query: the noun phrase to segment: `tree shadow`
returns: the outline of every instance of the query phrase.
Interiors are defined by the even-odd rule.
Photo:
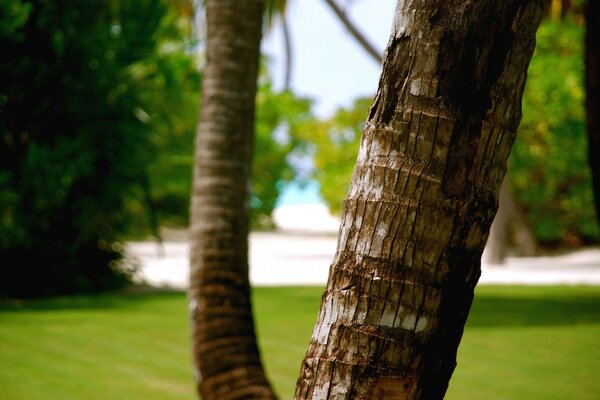
[[[539,288],[535,288],[532,296],[522,294],[517,296],[485,293],[477,293],[468,319],[467,327],[498,327],[553,326],[591,324],[600,324],[600,288],[593,288],[583,291],[571,291],[567,288],[563,294],[552,291],[545,292]]]
[[[126,309],[142,305],[153,299],[159,299],[163,300],[167,298],[181,299],[185,296],[182,291],[142,286],[144,287],[133,286],[124,290],[106,293],[76,295],[45,298],[27,299],[6,299],[0,300],[0,313],[9,312],[36,311],[83,310]]]

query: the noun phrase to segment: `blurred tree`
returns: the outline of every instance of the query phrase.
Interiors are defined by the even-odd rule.
[[[310,148],[314,155],[315,166],[313,176],[319,184],[321,193],[330,210],[334,214],[340,214],[342,209],[343,201],[348,191],[361,137],[369,106],[372,102],[372,98],[359,98],[347,109],[339,109],[330,119],[316,122],[312,129],[306,131],[311,135],[302,138],[311,144]]]
[[[284,91],[287,91],[291,89],[292,68],[293,62],[293,54],[291,33],[289,28],[288,17],[286,12],[288,4],[288,0],[266,0],[266,24],[268,28],[272,27],[275,17],[279,17],[281,21],[283,35],[285,60],[284,74]]]
[[[146,167],[154,156],[155,114],[168,104],[159,100],[157,83],[168,78],[160,62],[167,46],[159,40],[167,31],[173,39],[179,31],[172,26],[166,1],[140,0],[92,0],[84,2],[12,1],[2,0],[0,23],[0,77],[0,250],[2,254],[3,278],[0,282],[0,295],[29,296],[104,289],[127,283],[132,268],[122,260],[123,250],[118,243],[129,222],[128,202],[146,192]]]
[[[590,169],[587,161],[583,77],[584,72],[583,57],[583,39],[584,27],[575,19],[567,17],[561,21],[545,20],[538,31],[536,50],[529,69],[528,80],[523,101],[523,118],[510,160],[511,186],[537,239],[544,245],[566,245],[575,246],[598,240],[599,232],[595,216]]]
[[[510,0],[500,2],[436,1],[416,2],[398,0],[391,37],[385,55],[378,91],[367,118],[349,192],[345,201],[337,251],[331,267],[319,314],[296,388],[295,399],[442,399],[456,364],[456,354],[480,272],[481,255],[497,206],[499,190],[521,115],[521,101],[529,62],[535,46],[535,33],[542,14],[542,1]]]
[[[250,220],[249,201],[250,192],[249,183],[254,142],[255,105],[264,4],[263,0],[206,0],[207,31],[206,60],[202,84],[202,105],[196,140],[191,205],[190,238],[190,273],[189,304],[196,385],[202,400],[225,399],[276,398],[264,373],[255,336],[248,271],[248,237]]]
[[[166,82],[157,85],[165,96],[170,105],[165,105],[165,111],[177,108],[168,114],[169,118],[155,118],[156,127],[153,139],[158,150],[153,162],[149,164],[149,176],[153,202],[161,225],[178,228],[186,226],[189,221],[190,192],[193,158],[190,146],[193,141],[196,117],[200,101],[198,89],[199,74],[189,57],[185,57],[178,53],[174,53],[166,61],[176,63],[171,70],[176,73],[172,79],[179,83],[172,88],[179,90],[170,97]],[[311,102],[307,99],[297,97],[292,91],[280,92],[274,91],[265,67],[260,77],[257,96],[256,135],[253,162],[253,176],[251,180],[251,220],[253,228],[273,228],[272,214],[284,184],[296,178],[296,170],[290,162],[289,155],[299,151],[304,145],[301,132],[305,131],[314,118],[311,112]],[[148,231],[148,223],[144,218],[148,208],[136,198],[130,202],[130,209],[137,217],[137,222],[134,227],[136,235],[146,235]]]
[[[304,137],[309,128],[313,124],[314,118],[311,112],[311,100],[297,97],[290,91],[274,92],[267,75],[263,74],[261,78],[256,101],[257,112],[255,129],[256,135],[254,146],[254,155],[252,167],[251,196],[252,225],[256,228],[272,228],[274,225],[271,217],[284,184],[296,178],[297,172],[290,160],[290,154],[295,154],[305,147]]]
[[[154,118],[155,126],[153,138],[158,152],[149,167],[149,185],[152,190],[151,202],[156,210],[158,223],[165,226],[179,228],[186,226],[189,222],[190,187],[192,179],[193,159],[190,145],[194,140],[196,125],[196,116],[200,103],[199,83],[200,75],[195,60],[189,56],[190,49],[195,50],[196,42],[180,39],[164,43],[163,57],[159,61],[167,66],[170,73],[166,78],[157,80],[156,85],[164,100],[164,111]],[[257,98],[256,135],[255,156],[253,160],[254,173],[251,184],[251,221],[254,228],[273,228],[273,223],[271,215],[285,182],[294,179],[296,172],[286,156],[296,151],[304,144],[296,137],[304,125],[313,118],[310,111],[311,103],[308,99],[298,97],[290,91],[278,92],[273,89],[267,67],[262,63]],[[137,198],[130,202],[130,209],[138,218],[129,234],[137,236],[147,236],[148,225],[144,218],[148,208]],[[178,11],[171,16],[179,20],[169,26],[184,25],[185,30],[190,30],[189,21],[194,11],[187,0],[170,0]],[[269,24],[285,7],[285,0],[268,0],[266,15]],[[202,20],[203,8],[198,10],[198,18]]]
[[[585,7],[586,31],[585,36],[585,102],[587,129],[588,147],[588,159],[591,171],[596,215],[596,221],[600,230],[600,2],[595,0],[587,0]]]

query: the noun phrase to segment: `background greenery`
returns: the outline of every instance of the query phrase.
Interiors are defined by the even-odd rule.
[[[34,296],[92,291],[118,287],[126,283],[136,266],[124,256],[121,242],[127,238],[159,235],[159,225],[187,226],[194,136],[200,102],[201,59],[197,57],[199,43],[193,39],[191,26],[194,11],[191,2],[178,0],[91,0],[74,6],[68,2],[0,0],[0,43],[3,49],[0,60],[0,248],[4,278],[0,282],[0,296]],[[273,226],[270,217],[284,182],[295,177],[286,157],[301,144],[296,138],[299,128],[312,118],[310,100],[297,98],[292,92],[275,92],[264,70],[258,95],[257,131],[252,198],[253,218],[257,226]]]
[[[591,179],[587,158],[587,143],[585,121],[583,75],[583,44],[584,26],[572,16],[561,21],[546,20],[537,32],[537,45],[528,73],[528,79],[523,100],[523,117],[510,161],[511,186],[537,239],[543,243],[575,246],[596,241],[600,236],[595,217]]]
[[[3,3],[18,11],[18,17],[1,37],[0,82],[0,201],[0,249],[3,259],[0,294],[38,295],[115,287],[125,282],[129,271],[117,266],[122,252],[115,242],[129,221],[127,199],[147,190],[147,173],[144,166],[153,160],[156,143],[152,140],[157,126],[150,115],[156,110],[168,106],[168,96],[154,96],[161,89],[160,81],[167,78],[171,64],[163,44],[170,39],[176,42],[182,39],[182,32],[172,26],[166,1],[135,0],[123,1],[90,0],[73,7],[63,2],[39,1]],[[3,14],[2,21],[12,17]],[[156,66],[165,63],[163,70]]]
[[[13,400],[53,400],[125,398],[129,400],[195,399],[191,365],[186,299],[184,293],[130,293],[7,303],[0,304],[0,397]],[[447,399],[549,400],[596,399],[600,389],[597,372],[600,368],[600,347],[596,344],[600,331],[600,287],[535,287],[479,286],[458,354],[458,367],[451,381]],[[283,288],[256,288],[253,295],[259,340],[267,370],[276,389],[283,399],[291,398],[316,317],[323,287],[287,287]]]
[[[0,296],[33,296],[101,290],[125,285],[136,266],[123,255],[122,241],[159,234],[159,226],[187,227],[194,137],[200,99],[203,42],[193,35],[193,4],[186,0],[90,0],[73,7],[71,3],[36,0],[0,0],[0,150],[0,244],[3,278],[0,282]],[[590,174],[587,165],[583,102],[583,30],[580,1],[561,18],[547,17],[538,31],[536,51],[532,60],[523,105],[523,119],[510,162],[512,193],[540,244],[560,249],[598,243],[600,233],[593,214]],[[360,99],[326,119],[316,120],[311,111],[311,100],[273,89],[267,68],[263,66],[258,84],[255,152],[251,204],[254,228],[273,228],[271,214],[286,183],[298,179],[318,181],[324,200],[334,213],[339,213],[348,188],[370,99]],[[293,162],[304,157],[315,163],[309,176],[303,175]],[[281,9],[283,2],[273,1],[271,10]]]

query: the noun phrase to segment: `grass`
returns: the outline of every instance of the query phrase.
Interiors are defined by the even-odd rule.
[[[0,304],[0,398],[10,400],[98,399],[157,400],[194,399],[185,294],[179,293],[129,293],[8,303]],[[446,399],[546,399],[599,399],[600,345],[600,287],[506,287],[480,286],[458,355],[458,366],[450,385]],[[321,288],[297,287],[293,288],[257,288],[254,295],[260,341],[269,374],[283,400],[291,398],[300,363],[306,349],[318,307]]]

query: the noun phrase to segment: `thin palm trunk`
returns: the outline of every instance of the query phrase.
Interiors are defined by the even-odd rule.
[[[522,212],[514,199],[509,187],[508,173],[507,172],[501,186],[499,197],[499,206],[490,230],[489,237],[486,246],[487,262],[491,264],[500,265],[504,263],[511,247],[517,256],[526,257],[535,257],[537,244],[533,235]]]
[[[585,54],[585,80],[586,98],[585,102],[587,131],[588,139],[588,158],[592,175],[594,198],[598,225],[600,228],[600,2],[596,0],[587,0],[585,13],[586,19]]]
[[[292,42],[287,17],[284,12],[281,17],[283,34],[284,38],[285,62],[284,90],[285,91],[289,91],[291,87],[292,71],[293,59]]]
[[[296,399],[442,399],[456,363],[456,354],[480,272],[481,256],[498,202],[498,196],[508,157],[521,116],[521,100],[528,65],[535,46],[535,34],[542,12],[542,1],[516,0],[496,1],[440,0],[422,1],[399,1],[391,37],[386,52],[378,91],[365,127],[349,193],[345,202],[337,249],[308,352],[304,360],[295,395]]]
[[[338,5],[335,0],[325,0],[325,1],[345,27],[348,31],[370,56],[379,64],[381,64],[383,60],[381,54],[365,37],[355,26],[346,15],[344,11]]]
[[[193,189],[192,193],[190,239],[191,243],[189,305],[197,387],[203,400],[247,399],[256,398],[271,399],[275,397],[264,374],[255,337],[248,273],[249,186],[254,128],[255,99],[263,9],[263,0],[206,0],[207,35],[207,59],[202,82],[202,106],[196,141]]]

